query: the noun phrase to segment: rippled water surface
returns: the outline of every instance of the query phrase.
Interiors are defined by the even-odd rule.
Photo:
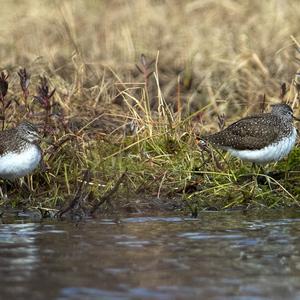
[[[61,300],[74,299],[245,299],[300,299],[300,211],[284,212],[276,212],[244,213],[239,212],[221,213],[214,212],[201,214],[197,219],[174,217],[133,217],[116,220],[112,219],[93,220],[77,225],[73,223],[27,223],[20,219],[13,224],[0,224],[0,299],[57,299]]]

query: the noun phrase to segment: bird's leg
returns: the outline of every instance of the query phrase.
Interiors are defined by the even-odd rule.
[[[269,174],[269,172],[266,172],[264,166],[262,165],[260,165],[260,172],[265,178],[270,189],[271,190],[272,190],[271,181]]]
[[[2,187],[0,187],[0,195],[1,199],[4,199],[4,195]]]
[[[266,171],[263,165],[257,165],[258,170],[257,171],[256,176],[256,180],[257,186],[259,183],[263,184],[267,183],[271,191],[272,189],[270,177]]]
[[[1,187],[0,188],[0,197],[4,200],[8,200],[8,196],[7,181],[5,180],[3,180],[3,183]]]
[[[30,195],[32,192],[32,190],[29,182],[26,182],[24,178],[20,178],[20,190],[23,196],[25,193],[26,197]]]
[[[251,166],[252,174],[252,179],[256,184],[257,187],[259,184],[258,175],[259,177],[259,166],[255,163],[253,162]]]
[[[265,175],[266,173],[264,168],[261,164],[260,166],[259,164],[258,169],[259,174]]]
[[[271,177],[267,174],[265,174],[265,178],[269,187],[269,188],[272,192],[273,189],[272,188],[271,181]]]
[[[251,170],[252,170],[254,176],[257,177],[259,170],[259,166],[255,163],[253,162],[251,166]]]

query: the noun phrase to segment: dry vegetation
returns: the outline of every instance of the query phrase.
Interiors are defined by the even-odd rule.
[[[134,211],[164,205],[166,198],[180,197],[179,206],[183,203],[195,213],[200,208],[217,208],[265,206],[269,207],[298,205],[299,159],[297,147],[288,160],[269,168],[278,171],[271,179],[272,189],[262,179],[260,184],[250,176],[251,170],[248,165],[210,149],[199,149],[196,143],[196,135],[213,131],[244,115],[261,111],[271,102],[288,101],[295,109],[295,115],[299,114],[298,87],[293,80],[299,66],[297,47],[299,28],[300,3],[296,1],[271,1],[213,0],[177,1],[173,0],[105,1],[87,0],[46,2],[33,0],[15,1],[3,4],[1,9],[0,48],[1,68],[8,76],[9,90],[4,100],[10,103],[5,113],[5,127],[11,126],[22,118],[30,118],[33,122],[41,124],[44,131],[45,166],[32,177],[26,179],[30,192],[30,197],[20,189],[12,189],[8,202],[3,200],[1,205],[38,207],[43,211],[69,205],[61,214],[70,209],[80,211],[122,207]],[[26,92],[20,88],[18,74],[21,67],[31,74],[30,83]],[[109,201],[115,194],[122,195],[121,200]],[[47,85],[48,91],[46,97],[43,90]],[[126,200],[136,195],[138,200]]]

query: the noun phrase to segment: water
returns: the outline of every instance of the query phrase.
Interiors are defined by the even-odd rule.
[[[14,223],[0,225],[0,299],[55,299],[59,300],[100,299],[221,299],[247,300],[278,299],[300,299],[300,212],[278,212],[244,213],[239,212],[221,213],[212,212],[200,214],[198,219],[174,217],[133,217],[116,220],[112,219],[92,220],[79,224],[63,222],[43,224],[26,222],[19,220]]]

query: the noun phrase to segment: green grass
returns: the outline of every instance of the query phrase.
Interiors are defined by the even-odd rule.
[[[294,149],[287,160],[283,160],[275,165],[269,165],[268,170],[276,171],[275,175],[254,174],[250,164],[244,163],[208,146],[198,146],[197,135],[205,134],[207,126],[203,124],[200,132],[194,128],[202,124],[195,122],[194,116],[202,116],[211,108],[209,104],[193,114],[184,116],[180,110],[174,111],[169,107],[161,92],[157,69],[153,74],[145,77],[145,81],[140,89],[140,98],[126,90],[120,93],[126,105],[126,115],[111,111],[121,120],[121,125],[109,133],[104,133],[93,123],[103,115],[88,122],[79,116],[77,128],[73,126],[72,120],[62,111],[57,115],[53,113],[56,101],[49,97],[50,109],[34,102],[28,103],[27,114],[39,121],[43,128],[46,143],[41,143],[44,150],[44,167],[33,175],[28,177],[26,185],[30,191],[24,194],[23,189],[12,189],[9,195],[9,200],[2,201],[0,204],[16,207],[37,207],[42,210],[61,209],[71,203],[87,212],[92,211],[107,194],[117,199],[113,209],[119,210],[130,205],[131,198],[135,201],[136,197],[171,198],[181,199],[182,207],[194,213],[200,209],[221,209],[267,207],[272,208],[299,205],[297,182],[300,174],[299,165],[300,153],[298,148]],[[150,109],[148,83],[153,75],[157,90],[157,111]],[[17,115],[23,100],[21,95],[17,103],[8,105],[8,110]],[[177,101],[180,108],[181,95],[177,94]],[[111,204],[107,201],[103,201],[104,207]],[[122,176],[122,183],[117,180]],[[117,181],[119,188],[114,188]],[[11,93],[18,95],[17,91]]]

